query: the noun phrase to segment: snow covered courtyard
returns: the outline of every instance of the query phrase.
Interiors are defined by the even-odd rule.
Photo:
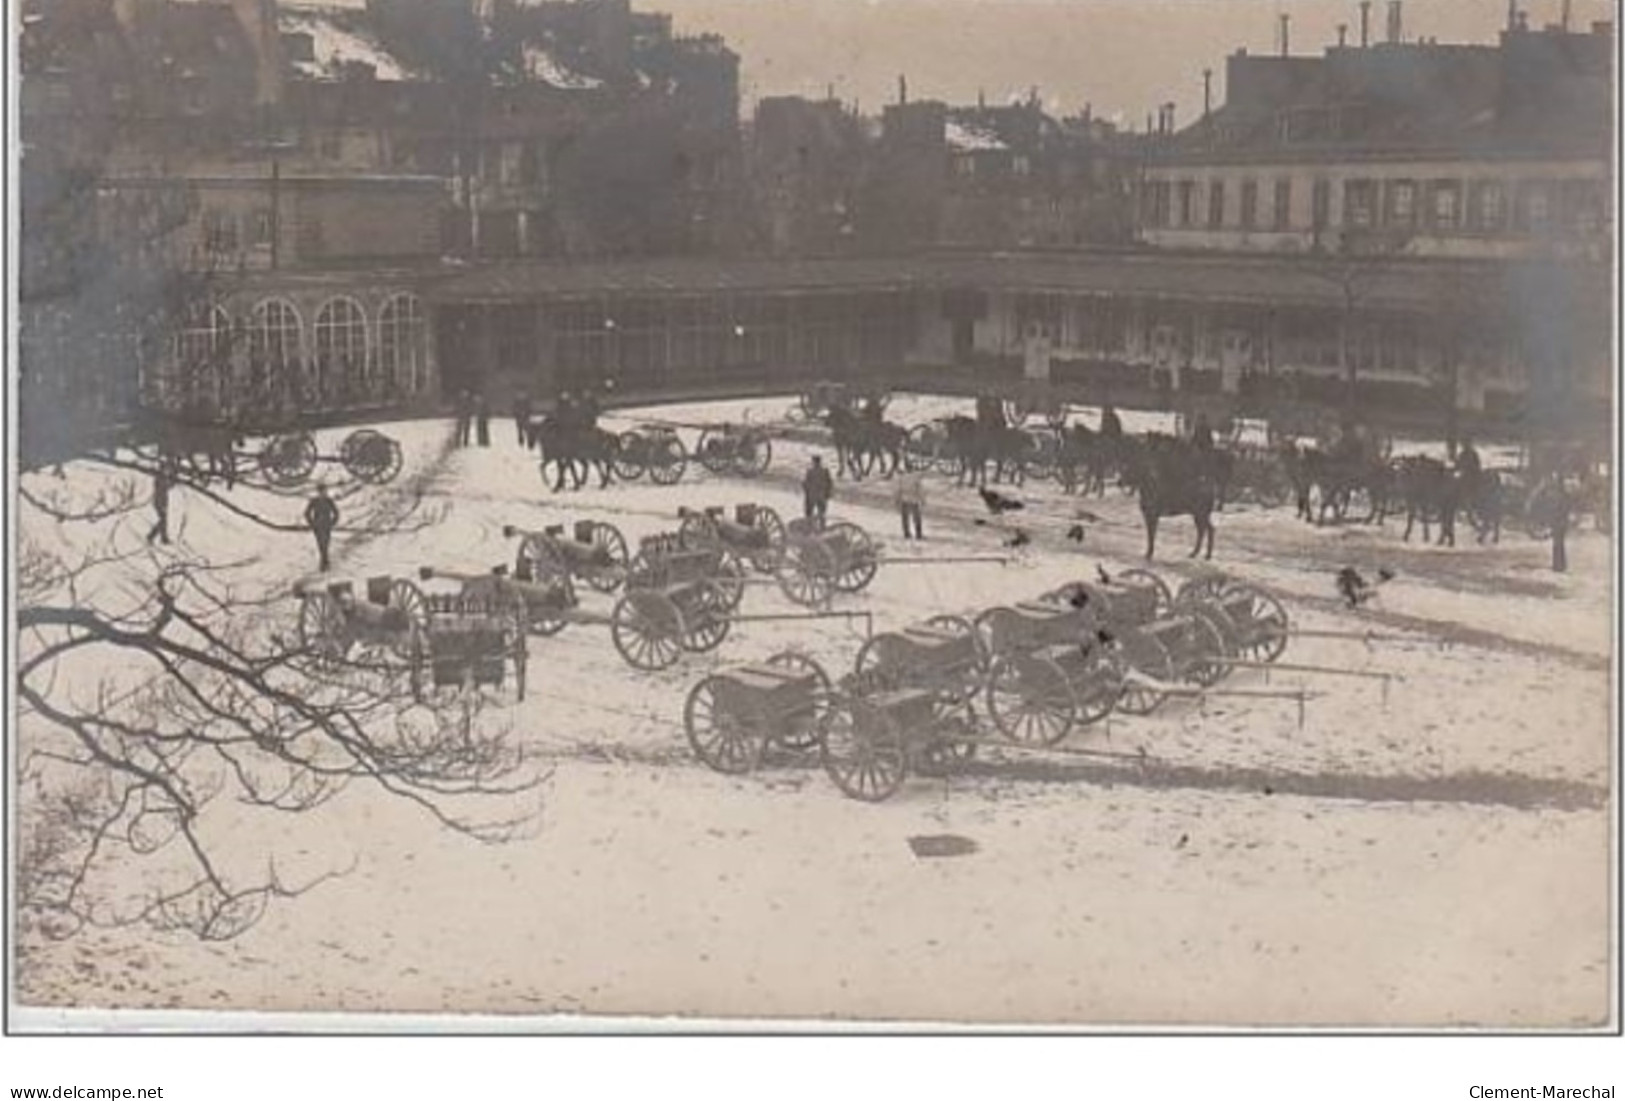
[[[1569,574],[1549,571],[1549,545],[1508,530],[1498,546],[1402,544],[1399,525],[1309,527],[1285,508],[1221,511],[1212,563],[1192,562],[1190,520],[1165,519],[1153,568],[1173,583],[1214,568],[1274,592],[1301,629],[1282,660],[1368,675],[1239,670],[1221,687],[1278,694],[1170,701],[1148,717],[1113,716],[1046,752],[991,748],[957,775],[911,779],[887,803],[848,800],[815,765],[724,777],[694,759],[680,725],[687,691],[710,670],[798,646],[838,675],[849,669],[866,630],[859,618],[738,623],[720,649],[650,674],[626,666],[601,625],[530,640],[528,696],[491,719],[549,772],[532,827],[519,840],[489,845],[447,831],[413,804],[358,789],[292,817],[212,805],[211,837],[297,881],[345,872],[282,904],[237,940],[211,944],[140,928],[90,929],[68,941],[25,944],[19,996],[40,1023],[69,1008],[569,1014],[1109,1025],[1600,1027],[1609,1023],[1614,740],[1610,728],[1611,542],[1588,528],[1571,536]],[[347,516],[384,516],[412,501],[445,514],[431,530],[341,535],[333,577],[417,576],[420,567],[483,572],[515,556],[504,530],[594,519],[615,524],[628,540],[677,527],[677,509],[753,502],[800,515],[799,477],[816,445],[775,439],[772,469],[758,481],[711,477],[693,463],[679,485],[623,484],[552,494],[504,418],[489,448],[452,449],[445,421],[379,426],[404,444],[407,466],[395,483],[341,501]],[[1135,501],[1113,487],[1101,498],[1066,497],[1053,482],[1014,489],[1031,544],[1013,551],[974,493],[932,475],[922,544],[902,542],[888,483],[838,481],[830,516],[857,522],[885,544],[885,560],[871,588],[834,606],[872,614],[873,631],[1029,599],[1071,580],[1142,565],[1143,535]],[[245,595],[281,597],[263,611],[291,626],[315,556],[308,535],[255,528],[179,489],[174,524],[188,548],[232,567]],[[606,418],[606,428],[642,422],[779,424],[789,402],[783,399],[670,407]],[[1345,565],[1396,574],[1370,605],[1348,610],[1333,579]],[[898,397],[887,415],[907,425],[963,409],[956,399]],[[743,613],[799,612],[774,586],[748,588]],[[942,834],[969,840],[961,856],[919,856],[910,840]],[[26,519],[23,536],[47,542],[73,536]],[[304,500],[261,498],[293,523]],[[583,606],[607,612],[614,600],[580,585]],[[1157,426],[1156,417],[1123,415],[1127,431]],[[137,541],[151,514],[121,518]]]

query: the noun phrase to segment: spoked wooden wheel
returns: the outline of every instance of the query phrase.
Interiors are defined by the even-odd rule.
[[[783,717],[772,737],[775,744],[794,752],[805,752],[819,747],[822,743],[832,704],[830,677],[817,661],[808,656],[795,651],[782,651],[769,657],[766,664],[796,672],[812,679],[815,683],[805,708],[798,708],[794,714]]]
[[[683,651],[683,641],[689,632],[682,613],[674,602],[660,590],[638,590],[626,593],[616,604],[611,616],[611,636],[616,649],[631,666],[644,671],[656,671],[668,668],[677,662]]]
[[[683,546],[700,548],[720,545],[720,534],[715,519],[707,513],[695,511],[686,511],[683,515],[679,528],[679,540]]]
[[[1157,594],[1155,617],[1160,618],[1167,614],[1172,605],[1172,595],[1166,582],[1159,576],[1151,571],[1140,568],[1131,568],[1120,572],[1117,576],[1117,580],[1126,585],[1147,585],[1153,587]]]
[[[1231,584],[1231,580],[1222,573],[1209,573],[1183,581],[1173,598],[1172,608],[1185,608],[1196,604],[1209,602],[1219,599]]]
[[[1226,676],[1231,667],[1225,661],[1227,647],[1225,637],[1219,624],[1209,615],[1210,609],[1203,607],[1187,609],[1190,622],[1187,631],[1187,641],[1192,647],[1191,652],[1183,656],[1183,666],[1179,671],[1183,680],[1200,687],[1211,687]]]
[[[656,485],[669,486],[680,481],[686,469],[688,458],[687,453],[680,439],[674,434],[657,437],[651,440],[648,446],[647,470],[650,478]]]
[[[626,576],[628,561],[628,551],[626,542],[620,531],[612,525],[594,521],[590,537],[590,544],[601,561],[581,567],[577,572],[590,587],[601,593],[614,593],[622,584]]]
[[[1074,722],[1075,702],[1066,676],[1053,661],[1040,655],[1018,655],[997,659],[992,669],[987,691],[988,710],[1001,734],[1015,744],[1028,746],[1053,746],[1066,737]]]
[[[258,456],[258,464],[262,474],[273,487],[282,488],[298,485],[306,481],[314,470],[318,460],[316,444],[306,432],[275,437],[265,444]]]
[[[692,652],[708,652],[717,648],[725,641],[730,632],[732,624],[728,614],[727,596],[717,584],[709,579],[697,582],[698,595],[696,603],[685,609],[683,617],[687,630],[682,639],[683,648]]]
[[[645,453],[647,449],[644,437],[635,431],[626,431],[617,436],[617,444],[611,464],[612,470],[616,477],[626,481],[634,481],[642,477],[646,471]]]
[[[1095,647],[1091,652],[1082,678],[1074,676],[1071,685],[1076,708],[1074,718],[1078,726],[1087,726],[1102,720],[1115,709],[1122,694],[1124,670],[1116,655],[1104,647]]]
[[[939,699],[934,706],[931,733],[925,741],[916,745],[912,755],[914,768],[922,775],[942,776],[973,760],[978,752],[974,721],[968,701],[956,705]]]
[[[766,540],[766,547],[753,549],[750,556],[753,568],[762,573],[771,573],[782,556],[786,538],[786,529],[784,521],[776,510],[765,506],[757,506],[752,519],[752,527],[758,531],[763,532]]]
[[[1165,698],[1164,693],[1148,681],[1172,682],[1175,678],[1172,659],[1159,639],[1135,630],[1123,638],[1121,655],[1125,669],[1122,693],[1117,702],[1117,709],[1131,715],[1148,715],[1159,707]]]
[[[910,666],[911,649],[906,639],[894,633],[882,633],[869,638],[860,648],[854,660],[854,671],[864,678],[864,683],[874,689],[884,685],[892,687],[902,687],[909,684],[915,671]]]
[[[776,578],[780,588],[789,599],[802,606],[816,608],[828,605],[835,590],[833,582],[835,567],[833,557],[820,541],[804,539],[788,541],[777,567]]]
[[[695,447],[694,454],[704,469],[715,475],[727,473],[732,464],[732,450],[735,442],[717,429],[704,428]]]
[[[878,551],[872,538],[861,528],[848,522],[838,522],[829,526],[826,532],[826,546],[833,547],[837,564],[832,583],[837,591],[851,593],[861,591],[871,583],[878,570]]]
[[[426,637],[429,623],[427,602],[421,589],[410,581],[398,578],[391,584],[389,592],[389,607],[401,610],[404,614],[407,628],[390,636],[389,648],[399,658],[409,658],[418,650],[418,639]]]
[[[717,772],[733,775],[749,773],[759,765],[764,745],[763,732],[755,728],[750,716],[738,715],[729,704],[739,696],[733,684],[725,675],[712,675],[701,680],[688,695],[684,710],[684,727],[689,744],[701,761]]]
[[[890,715],[860,699],[840,698],[831,707],[822,745],[822,760],[826,773],[847,796],[864,802],[882,802],[896,792],[906,777],[907,763],[902,734]]]
[[[548,638],[559,633],[569,624],[568,609],[575,606],[577,602],[572,578],[567,574],[561,574],[552,582],[551,591],[543,589],[525,596],[525,613],[529,632]]]
[[[1285,650],[1289,635],[1289,622],[1287,612],[1276,597],[1250,584],[1236,583],[1226,593],[1226,610],[1235,622],[1241,640],[1238,655],[1254,661],[1276,662]]]
[[[730,551],[725,548],[719,548],[714,574],[711,579],[723,598],[725,611],[732,612],[736,610],[742,601],[745,589],[745,570],[739,559]]]
[[[307,592],[302,595],[298,624],[301,648],[320,663],[336,663],[343,660],[351,648],[352,639],[345,614],[337,599],[327,592]]]
[[[974,698],[984,685],[989,662],[989,656],[982,637],[971,622],[963,617],[954,615],[937,615],[926,620],[928,626],[968,639],[974,655],[970,665],[952,670],[951,684],[944,688],[943,699],[949,703],[964,703]]]
[[[754,431],[745,432],[739,439],[733,458],[735,471],[743,477],[756,477],[765,473],[771,464],[772,454],[772,440],[765,433]]]
[[[542,582],[569,573],[561,553],[551,537],[538,533],[524,535],[516,556],[515,573],[520,576],[529,576],[533,581]]]
[[[361,429],[345,437],[340,448],[340,460],[346,471],[358,480],[371,484],[383,484],[392,480],[400,471],[402,464],[402,454],[400,446],[396,441],[372,429]]]

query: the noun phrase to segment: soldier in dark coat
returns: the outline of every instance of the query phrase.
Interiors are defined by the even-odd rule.
[[[329,497],[325,486],[318,486],[316,494],[308,503],[304,516],[307,524],[313,532],[319,553],[319,570],[326,573],[330,567],[329,553],[332,534],[339,522],[339,511],[334,501]]]
[[[472,395],[466,390],[462,390],[458,396],[456,406],[457,423],[456,427],[457,441],[457,446],[462,447],[469,446],[472,421],[474,409]]]
[[[813,520],[819,528],[823,527],[827,514],[828,504],[833,494],[833,481],[820,456],[814,456],[803,480],[804,500],[804,514],[807,519]]]
[[[156,517],[155,521],[146,538],[149,544],[155,541],[168,545],[170,541],[168,526],[169,522],[170,496],[175,474],[172,461],[165,459],[154,473],[152,503]]]
[[[480,447],[490,447],[490,406],[485,394],[481,393],[475,396],[474,411],[477,441]]]
[[[533,410],[531,400],[527,392],[520,391],[515,397],[513,405],[513,413],[516,425],[517,441],[522,448],[530,448],[530,423]]]

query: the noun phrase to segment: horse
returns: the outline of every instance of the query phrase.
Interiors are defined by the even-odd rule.
[[[1196,557],[1206,547],[1206,558],[1211,559],[1214,546],[1214,526],[1211,518],[1219,496],[1211,462],[1197,449],[1172,437],[1149,433],[1143,440],[1136,442],[1125,441],[1121,477],[1136,491],[1147,535],[1146,560],[1153,559],[1158,523],[1162,517],[1190,515],[1196,528],[1196,542],[1189,556]]]
[[[1430,522],[1435,521],[1439,524],[1439,545],[1455,546],[1455,518],[1461,502],[1461,484],[1458,475],[1440,460],[1422,456],[1411,456],[1397,460],[1395,466],[1395,480],[1398,493],[1405,503],[1407,519],[1403,539],[1408,542],[1417,518],[1422,520],[1424,544],[1431,539]]]
[[[873,416],[861,416],[845,405],[832,405],[826,415],[826,421],[831,431],[837,455],[837,475],[845,475],[850,471],[852,478],[861,479],[879,465],[881,477],[890,478],[902,467],[904,446],[909,435],[906,428]]]
[[[1477,543],[1482,546],[1488,541],[1499,544],[1502,524],[1508,509],[1506,489],[1497,471],[1480,471],[1476,477],[1468,479],[1458,474],[1460,485],[1458,499],[1460,509],[1477,532]]]
[[[598,467],[600,488],[607,488],[612,478],[614,460],[618,452],[619,440],[615,434],[599,428],[583,428],[567,429],[549,415],[536,425],[532,438],[541,453],[540,466],[544,480],[550,463],[557,467],[557,475],[552,486],[555,492],[562,492],[567,473],[574,479],[572,489],[581,490],[593,467]]]
[[[1064,492],[1071,494],[1082,490],[1084,495],[1104,495],[1106,478],[1114,465],[1109,453],[1106,437],[1082,424],[1074,424],[1060,429],[1060,446],[1057,458],[1057,467]]]

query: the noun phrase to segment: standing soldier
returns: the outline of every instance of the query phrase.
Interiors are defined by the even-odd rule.
[[[338,523],[339,513],[337,506],[328,495],[326,485],[319,485],[315,497],[310,500],[305,511],[305,519],[315,538],[319,554],[319,570],[326,573],[330,566],[329,551],[332,534]]]
[[[1552,571],[1567,573],[1566,536],[1571,522],[1573,505],[1564,474],[1560,468],[1548,476],[1544,506],[1549,515],[1552,535]]]
[[[804,514],[807,519],[812,520],[819,531],[823,528],[827,514],[828,504],[833,494],[833,481],[820,456],[814,455],[803,480],[804,502]]]
[[[529,432],[532,413],[532,405],[530,397],[525,391],[521,390],[516,395],[513,405],[513,414],[515,419],[518,445],[527,450],[530,446]]]
[[[1121,439],[1123,428],[1120,418],[1111,402],[1107,400],[1103,405],[1101,414],[1100,433],[1102,437],[1114,442]]]
[[[473,405],[472,398],[468,390],[465,389],[459,392],[456,404],[457,425],[456,430],[457,446],[462,447],[468,446],[470,439],[471,420],[473,413]]]
[[[1212,451],[1214,446],[1213,432],[1206,411],[1198,411],[1195,417],[1192,429],[1192,442],[1197,449],[1203,451]]]
[[[916,470],[900,474],[897,480],[896,497],[903,529],[903,539],[923,540],[922,518],[925,499],[924,472]]]
[[[581,397],[578,408],[577,426],[584,434],[596,429],[601,411],[599,400],[595,391],[588,387]]]
[[[474,411],[476,423],[477,442],[480,447],[490,447],[490,408],[485,393],[481,392],[475,396]]]
[[[152,503],[156,516],[156,521],[146,537],[149,544],[156,540],[167,546],[170,542],[168,529],[169,519],[170,493],[174,477],[172,460],[165,458],[154,474]]]

